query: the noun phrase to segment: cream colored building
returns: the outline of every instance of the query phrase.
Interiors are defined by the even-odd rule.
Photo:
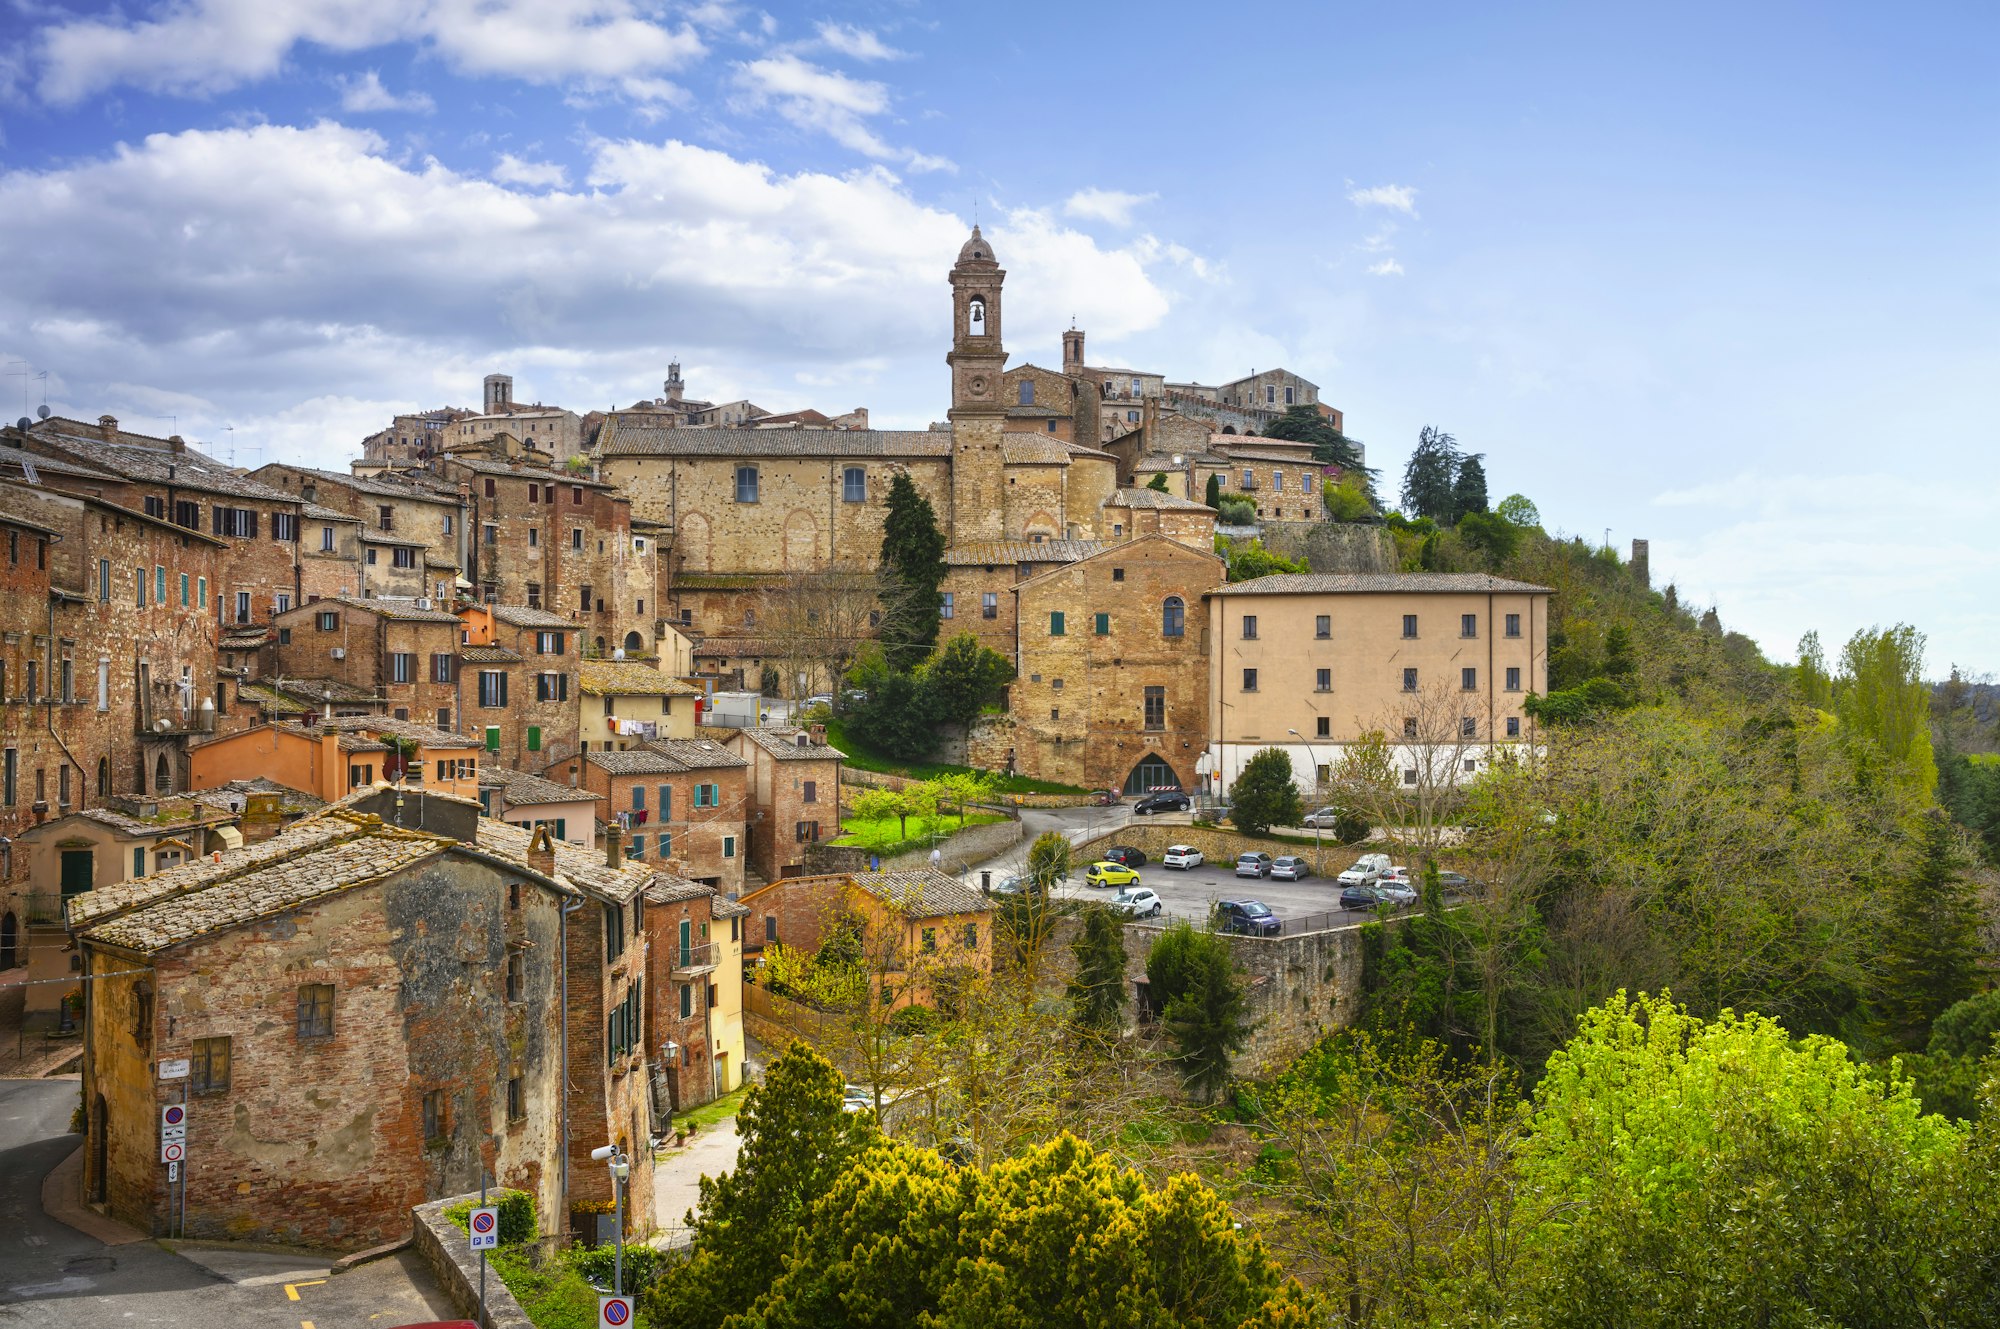
[[[639,747],[649,740],[695,737],[697,699],[702,691],[680,680],[662,666],[668,662],[663,658],[659,661],[585,659],[579,663],[579,742],[581,751],[621,751]]]
[[[1287,751],[1302,790],[1315,791],[1349,744],[1370,730],[1381,730],[1395,745],[1394,760],[1406,779],[1441,750],[1462,765],[1458,777],[1484,769],[1498,747],[1533,741],[1535,726],[1522,707],[1528,693],[1546,691],[1548,589],[1484,574],[1415,573],[1367,575],[1281,574],[1221,587],[1208,595],[1211,640],[1210,749],[1212,793],[1225,794],[1248,759],[1268,746]]]

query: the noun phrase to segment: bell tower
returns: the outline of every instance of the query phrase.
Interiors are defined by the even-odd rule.
[[[1005,274],[996,261],[991,246],[975,225],[948,277],[953,294],[953,341],[946,359],[952,374],[952,404],[947,415],[952,425],[952,503],[948,544],[1001,540],[1004,536],[1006,487],[1001,439],[1006,419],[1001,390],[1006,357],[1001,338],[1001,291]]]

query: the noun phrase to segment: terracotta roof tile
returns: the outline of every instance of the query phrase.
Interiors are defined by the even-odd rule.
[[[1550,593],[1549,588],[1479,573],[1318,574],[1276,574],[1216,588],[1211,595],[1342,593],[1399,593],[1408,594],[1437,593]]]

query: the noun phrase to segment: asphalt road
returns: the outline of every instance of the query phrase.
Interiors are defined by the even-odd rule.
[[[1329,875],[1295,882],[1234,877],[1232,864],[1210,864],[1187,870],[1165,868],[1155,860],[1139,866],[1140,884],[1157,892],[1165,903],[1167,916],[1199,923],[1206,920],[1214,903],[1221,900],[1258,900],[1283,920],[1339,910],[1339,888],[1333,884],[1333,874],[1346,866],[1353,856],[1343,851],[1339,859],[1329,854],[1324,861]],[[1114,890],[1081,886],[1080,874],[1054,892],[1058,898],[1104,901],[1115,894]],[[1357,922],[1366,915],[1356,912]]]
[[[67,1129],[79,1093],[76,1079],[0,1080],[0,1326],[58,1329],[122,1329],[156,1325],[182,1329],[379,1329],[450,1316],[449,1308],[420,1262],[407,1252],[331,1277],[326,1259],[308,1253],[272,1254],[217,1247],[180,1246],[180,1255],[148,1240],[108,1246],[46,1215],[40,1204],[43,1178],[82,1142]]]

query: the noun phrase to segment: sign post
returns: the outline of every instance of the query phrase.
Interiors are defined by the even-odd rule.
[[[599,1329],[628,1329],[632,1322],[633,1305],[630,1297],[620,1294],[611,1294],[599,1296]]]
[[[482,1168],[480,1206],[470,1212],[468,1223],[470,1249],[478,1253],[480,1262],[479,1305],[478,1324],[486,1325],[485,1306],[487,1251],[498,1248],[497,1207],[488,1206],[487,1172]]]
[[[168,1198],[170,1219],[179,1211],[179,1223],[171,1224],[184,1234],[185,1192],[185,1179],[181,1165],[187,1158],[186,1062],[179,1063],[181,1070],[179,1076],[169,1077],[166,1072],[173,1063],[161,1062],[162,1078],[180,1078],[182,1083],[182,1101],[161,1106],[160,1143],[160,1160],[168,1166]]]

